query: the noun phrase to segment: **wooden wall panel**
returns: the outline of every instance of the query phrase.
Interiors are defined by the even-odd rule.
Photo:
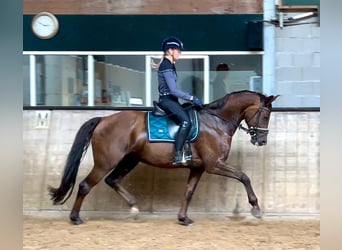
[[[57,14],[255,14],[263,12],[263,0],[120,0],[122,1],[114,0],[81,0],[83,1],[75,0],[23,0],[23,14],[35,14],[42,11],[48,11]]]

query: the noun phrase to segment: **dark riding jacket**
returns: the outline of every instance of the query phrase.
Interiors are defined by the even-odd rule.
[[[172,63],[166,58],[164,58],[158,69],[158,88],[159,92],[161,95],[165,95],[170,94],[176,97],[181,98],[185,100],[190,100],[192,96],[188,93],[181,90],[177,87],[177,74],[175,66],[176,65]]]

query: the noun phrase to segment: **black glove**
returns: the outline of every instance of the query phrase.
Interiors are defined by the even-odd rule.
[[[201,108],[202,109],[203,108],[203,104],[201,100],[197,97],[194,97],[193,101],[192,101],[195,106]]]

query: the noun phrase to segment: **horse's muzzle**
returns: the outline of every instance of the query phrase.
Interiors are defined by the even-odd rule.
[[[267,144],[267,141],[266,140],[260,141],[255,140],[251,139],[251,143],[256,146],[263,146]]]
[[[249,133],[251,137],[251,143],[254,145],[259,146],[263,146],[267,144],[267,141],[268,129],[258,128],[250,128],[249,131]]]
[[[244,128],[240,123],[239,128],[243,130],[248,134],[250,134],[251,138],[250,142],[254,145],[258,146],[262,146],[267,144],[267,140],[268,130],[267,128],[254,127]]]

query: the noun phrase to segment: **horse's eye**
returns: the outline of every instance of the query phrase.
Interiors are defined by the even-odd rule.
[[[269,118],[269,116],[264,116],[263,119],[267,121]]]

